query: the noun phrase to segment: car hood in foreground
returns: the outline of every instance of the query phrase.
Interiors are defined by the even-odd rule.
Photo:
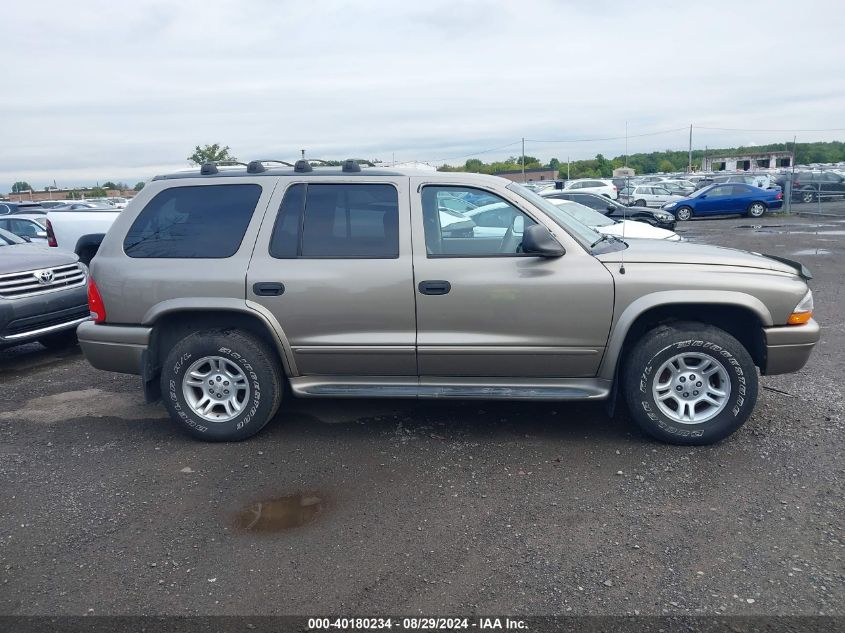
[[[604,253],[596,256],[603,263],[612,263],[624,261],[626,263],[646,263],[685,264],[735,266],[801,275],[800,265],[796,262],[794,266],[783,261],[776,260],[757,253],[722,247],[678,241],[645,239],[631,239],[625,238],[629,248],[613,252]]]
[[[0,246],[0,275],[5,274],[48,268],[76,263],[78,258],[74,253],[53,248],[29,243],[25,244],[19,244]]]

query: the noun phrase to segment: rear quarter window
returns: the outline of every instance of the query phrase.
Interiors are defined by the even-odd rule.
[[[130,258],[227,258],[235,254],[240,246],[262,192],[261,186],[256,184],[228,184],[173,187],[158,193],[141,211],[130,228],[123,242],[124,251]]]

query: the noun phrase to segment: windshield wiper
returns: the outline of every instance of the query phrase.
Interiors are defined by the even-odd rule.
[[[602,234],[600,238],[596,241],[590,245],[591,250],[593,248],[602,242],[606,240],[613,241],[621,241],[617,237],[607,234]]]

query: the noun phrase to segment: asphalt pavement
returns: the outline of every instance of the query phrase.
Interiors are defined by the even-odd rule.
[[[765,377],[755,414],[739,432],[716,446],[693,448],[662,445],[640,434],[622,413],[611,419],[600,404],[469,402],[342,402],[286,401],[282,412],[257,438],[238,444],[202,444],[183,435],[169,422],[161,405],[144,405],[138,377],[94,371],[75,350],[57,354],[34,344],[0,352],[0,615],[160,614],[238,615],[243,614],[690,614],[845,615],[845,575],[843,537],[845,395],[841,376],[845,373],[844,219],[773,218],[690,221],[677,229],[689,239],[797,258],[811,268],[822,339],[805,370],[793,375]]]

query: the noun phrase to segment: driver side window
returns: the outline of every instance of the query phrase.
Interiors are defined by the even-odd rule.
[[[499,196],[480,189],[450,186],[424,186],[421,193],[426,249],[429,257],[480,257],[517,256],[522,254],[522,237],[524,229],[535,222],[516,207]],[[459,210],[460,206],[453,204],[456,198],[469,202],[471,208]]]

